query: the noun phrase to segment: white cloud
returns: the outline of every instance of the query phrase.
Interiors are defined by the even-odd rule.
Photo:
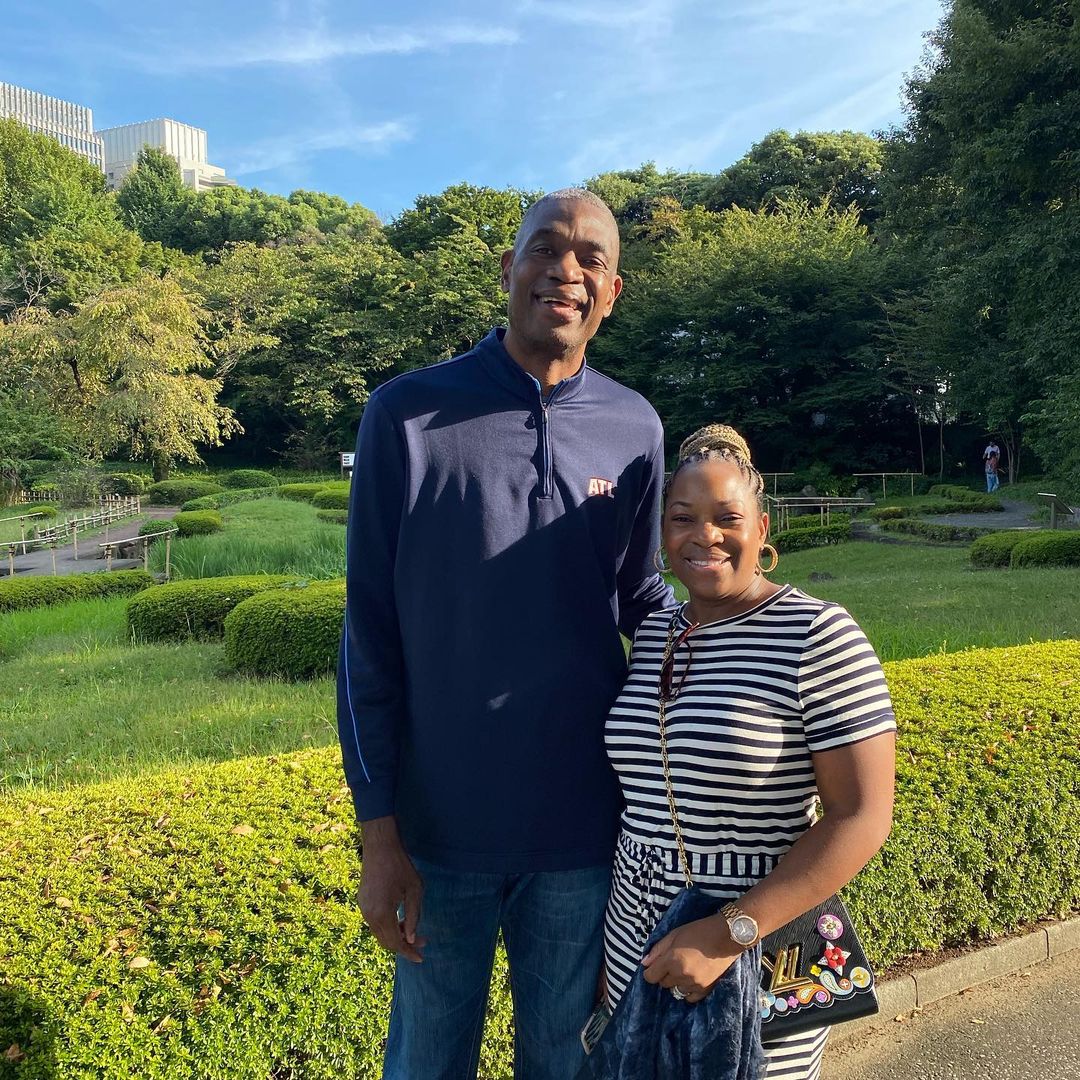
[[[321,130],[295,132],[261,140],[238,149],[227,156],[237,163],[230,166],[229,171],[239,176],[263,172],[292,165],[320,152],[331,150],[351,150],[357,152],[378,152],[398,143],[409,141],[412,137],[412,128],[407,122],[394,120],[368,126],[347,124]]]
[[[207,68],[231,68],[262,64],[311,65],[343,58],[382,55],[402,55],[467,46],[507,46],[518,42],[518,33],[510,28],[449,24],[420,29],[384,28],[358,33],[336,33],[331,30],[292,29],[249,41],[212,45],[165,61],[182,69]]]
[[[875,126],[898,110],[903,74],[903,70],[891,70],[837,101],[832,102],[808,118],[803,125],[807,130],[864,130]]]
[[[835,37],[839,28],[849,28],[855,22],[878,21],[891,10],[903,7],[910,0],[879,0],[871,5],[862,0],[763,0],[752,5],[743,7],[716,6],[716,14],[722,19],[737,23],[742,31],[784,34],[818,34]]]
[[[550,18],[581,25],[596,25],[611,29],[616,29],[644,24],[660,26],[666,24],[671,17],[678,0],[640,0],[636,3],[596,3],[586,6],[572,0],[523,0],[518,9],[520,15],[536,18]]]

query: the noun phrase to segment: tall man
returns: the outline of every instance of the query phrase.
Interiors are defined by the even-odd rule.
[[[502,287],[509,295],[509,322],[463,356],[395,378],[371,395],[358,434],[348,533],[347,608],[339,668],[338,717],[344,762],[363,836],[360,908],[378,941],[398,955],[384,1076],[388,1080],[459,1080],[475,1076],[497,933],[503,931],[515,1007],[515,1070],[524,1080],[567,1080],[581,1063],[578,1033],[592,1007],[602,954],[602,928],[619,812],[617,788],[603,745],[603,722],[626,674],[620,631],[630,636],[645,615],[674,601],[655,568],[663,471],[662,425],[645,399],[587,367],[584,350],[620,294],[618,229],[607,205],[586,190],[568,189],[545,196],[527,211],[513,249],[502,256]]]

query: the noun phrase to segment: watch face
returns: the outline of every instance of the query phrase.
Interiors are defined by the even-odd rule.
[[[741,915],[734,918],[729,924],[731,936],[734,942],[743,946],[747,946],[753,943],[758,935],[758,928],[755,920],[748,915]]]

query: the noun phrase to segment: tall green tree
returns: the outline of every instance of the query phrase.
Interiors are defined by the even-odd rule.
[[[172,244],[178,217],[195,194],[184,186],[179,166],[174,158],[159,148],[146,146],[139,152],[135,169],[126,176],[116,198],[124,223],[146,241]]]
[[[1048,469],[1075,459],[1075,393],[1080,384],[1080,44],[1076,5],[1068,0],[957,0],[931,38],[928,60],[907,84],[908,123],[889,140],[887,169],[882,184],[888,214],[885,227],[924,269],[926,339],[932,340],[954,376],[958,408],[1005,441],[1010,476],[1016,476],[1024,443],[1036,447]]]

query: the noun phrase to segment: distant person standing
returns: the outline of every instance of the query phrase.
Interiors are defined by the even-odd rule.
[[[998,467],[1000,459],[1000,449],[992,438],[983,453],[983,457],[986,479],[987,493],[991,493],[999,489]]]

